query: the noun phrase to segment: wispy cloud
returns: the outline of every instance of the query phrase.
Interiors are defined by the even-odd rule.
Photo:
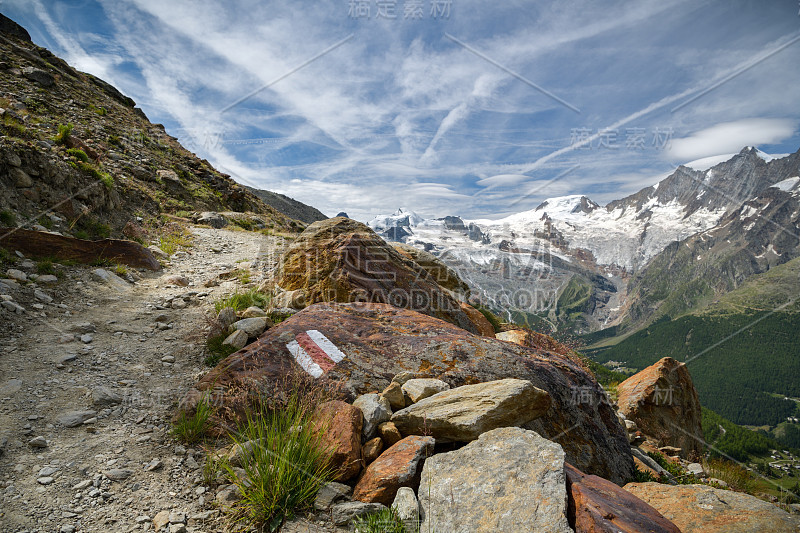
[[[77,11],[65,0],[6,0],[12,19],[17,12],[59,53],[81,68],[116,83],[142,106],[148,115],[204,157],[242,181],[287,194],[332,214],[343,210],[361,219],[405,205],[426,215],[491,216],[506,212],[513,201],[522,209],[559,194],[586,194],[601,202],[625,195],[688,159],[739,151],[744,144],[759,145],[774,153],[797,150],[800,113],[789,87],[800,86],[800,46],[789,46],[673,113],[669,111],[742,65],[743,58],[758,57],[795,30],[795,11],[777,3],[731,9],[723,2],[644,0],[640,2],[512,2],[492,5],[474,0],[454,0],[450,19],[406,20],[400,8],[394,21],[376,17],[375,3],[369,18],[351,18],[346,1],[326,0],[306,5],[267,0],[170,0],[86,0]],[[671,149],[635,149],[598,147],[604,128],[615,130],[622,141],[628,128],[671,130]],[[580,109],[580,116],[508,72],[532,81]],[[352,33],[352,39],[297,71],[291,70]],[[506,68],[500,69],[445,36],[453,35]],[[586,143],[575,142],[576,129],[591,131]],[[226,112],[222,109],[252,92],[252,97]],[[537,193],[519,202],[520,193],[533,190]],[[578,169],[554,181],[557,176],[578,164]],[[745,23],[753,32],[732,31]]]

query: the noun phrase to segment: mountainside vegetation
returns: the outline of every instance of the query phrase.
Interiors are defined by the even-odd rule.
[[[232,211],[249,213],[257,217],[261,227],[274,231],[295,232],[303,228],[304,224],[272,207],[203,160],[186,150],[159,124],[152,124],[135,102],[99,78],[76,70],[47,50],[32,43],[24,31],[6,18],[0,41],[0,185],[4,193],[0,196],[0,225],[49,229],[47,220],[57,216],[63,224],[57,231],[87,238],[118,237],[131,218],[151,219],[160,213],[188,217],[193,213],[207,211]],[[293,214],[302,204],[296,202]]]

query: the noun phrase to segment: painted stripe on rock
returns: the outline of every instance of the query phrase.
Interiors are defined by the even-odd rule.
[[[318,346],[336,363],[340,362],[346,357],[344,353],[339,350],[324,334],[317,330],[309,330],[305,332],[314,342]]]
[[[300,345],[297,341],[293,341],[285,345],[299,365],[314,378],[318,378],[322,376],[324,372],[314,361],[304,349]]]
[[[334,362],[322,348],[317,345],[307,333],[303,332],[296,335],[296,341],[300,346],[323,371],[323,372],[327,372],[335,366]]]

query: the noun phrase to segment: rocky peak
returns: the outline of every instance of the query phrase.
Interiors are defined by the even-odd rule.
[[[5,35],[14,37],[21,40],[31,42],[30,34],[21,26],[1,13],[0,14],[0,33]]]

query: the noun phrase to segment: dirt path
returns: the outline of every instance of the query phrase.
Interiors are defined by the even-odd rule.
[[[216,531],[214,494],[203,482],[200,450],[184,449],[169,435],[170,419],[181,396],[204,370],[202,331],[215,300],[234,291],[239,282],[223,280],[218,287],[203,286],[224,271],[246,267],[260,254],[274,249],[279,239],[255,233],[194,228],[194,246],[186,253],[177,253],[162,273],[147,273],[134,285],[117,288],[96,278],[91,267],[66,267],[59,282],[38,287],[54,301],[37,299],[31,284],[0,285],[0,291],[26,309],[22,315],[0,310],[0,446],[5,442],[0,462],[0,532],[150,531],[156,513],[166,510],[185,514],[188,531]],[[166,284],[165,278],[179,273],[193,282],[188,288]],[[29,442],[36,437],[43,437],[47,447],[36,447]],[[173,297],[184,300],[167,303]]]

